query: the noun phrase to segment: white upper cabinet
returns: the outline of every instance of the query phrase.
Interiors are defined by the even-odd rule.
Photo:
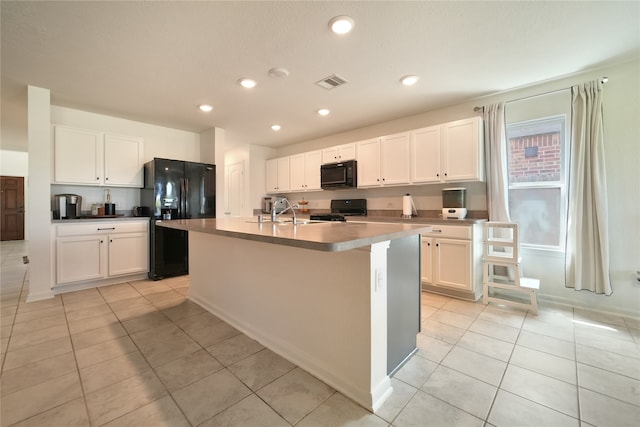
[[[358,176],[358,187],[381,186],[381,165],[380,142],[379,138],[363,141],[357,143],[358,161],[357,160]]]
[[[441,136],[441,125],[416,130],[411,132],[411,179],[412,183],[417,183],[440,182],[440,158]]]
[[[349,160],[356,160],[356,143],[346,144],[327,148],[322,150],[322,164],[333,163]]]
[[[357,143],[358,161],[358,187],[364,187],[408,184],[410,181],[410,136],[409,132],[402,133],[368,140]]]
[[[411,132],[412,165],[411,174],[412,183],[471,181],[484,181],[484,162],[483,131],[482,121],[480,117],[474,117],[417,130]]]
[[[272,193],[285,192],[290,190],[290,157],[284,157],[282,158],[272,159],[266,161],[266,193]]]
[[[387,136],[381,138],[382,173],[383,185],[389,185],[408,184],[410,181],[410,134],[408,132]]]
[[[290,176],[290,191],[299,191],[320,190],[320,170],[322,155],[322,151],[315,151],[289,156]]]
[[[62,126],[54,126],[54,152],[53,181],[57,183],[67,183],[91,185],[101,185],[103,180],[104,162],[104,141],[103,134],[99,132]]]
[[[444,174],[445,181],[463,181],[484,180],[484,166],[483,127],[481,117],[474,117],[469,119],[460,120],[444,124],[442,133],[443,143],[442,158]]]
[[[53,177],[54,183],[122,187],[134,187],[141,188],[143,184],[143,138],[109,134],[105,134],[101,132],[56,125],[54,129],[54,154]]]
[[[104,184],[111,186],[134,187],[143,187],[143,143],[142,138],[105,134],[104,147]]]

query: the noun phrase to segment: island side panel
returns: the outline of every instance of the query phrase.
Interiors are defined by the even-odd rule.
[[[323,252],[190,231],[190,289],[189,298],[272,350],[316,376],[370,410],[376,410],[391,392],[390,381],[387,375],[387,336],[386,253],[388,242],[379,243],[359,249],[339,252]]]
[[[404,362],[416,351],[417,335],[420,329],[421,291],[420,254],[422,238],[418,235],[403,238],[392,240],[388,253],[388,291],[387,295],[388,303],[388,348],[387,371],[390,376],[405,363]]]

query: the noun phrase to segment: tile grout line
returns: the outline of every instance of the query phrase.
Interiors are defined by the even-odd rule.
[[[126,333],[128,337],[147,364],[162,386],[182,415],[188,424],[193,427],[193,425],[179,404],[176,402],[174,397],[160,377],[158,375],[155,368],[152,365],[131,335],[129,331],[124,325],[122,320],[115,312],[109,302],[108,303],[105,298],[105,302],[113,313],[120,325]],[[128,282],[125,282],[141,296],[146,300],[161,314],[179,328],[172,319],[170,319],[144,295],[143,295]],[[132,410],[108,421],[107,423],[110,423],[140,409],[145,406],[161,399],[160,398]],[[100,294],[104,300],[104,295],[98,290]]]
[[[87,393],[85,392],[85,388],[82,379],[76,353],[75,345],[73,341],[72,336],[69,325],[69,322],[65,308],[64,298],[61,295],[61,302],[65,319],[65,321],[69,335],[69,339],[71,346],[71,351],[73,354],[74,361],[76,369],[76,372],[80,386],[83,401],[86,413],[89,426],[93,426],[93,424],[86,397]]]

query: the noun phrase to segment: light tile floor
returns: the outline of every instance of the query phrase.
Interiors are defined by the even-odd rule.
[[[26,255],[25,242],[1,242],[1,333],[2,363],[1,426],[389,426],[640,426],[640,320],[564,307],[553,307],[543,303],[538,316],[495,306],[485,306],[431,294],[422,294],[422,332],[418,336],[419,351],[392,377],[393,394],[375,416],[304,371],[265,348],[186,299],[188,276],[155,282],[140,281],[65,294],[46,301],[25,303],[28,280],[21,256]]]

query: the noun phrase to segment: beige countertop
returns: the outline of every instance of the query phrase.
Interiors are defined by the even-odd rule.
[[[82,223],[93,222],[119,221],[124,221],[122,220],[130,221],[135,220],[142,221],[140,220],[149,221],[149,217],[138,217],[130,216],[118,215],[116,216],[104,216],[100,217],[96,216],[87,216],[74,219],[52,219],[52,224]]]
[[[429,227],[419,225],[399,223],[327,222],[316,222],[294,225],[290,222],[268,222],[260,223],[254,218],[234,218],[198,219],[157,221],[155,225],[171,228],[218,235],[256,241],[330,252],[344,251],[366,246],[384,241],[397,239],[430,231]],[[286,220],[291,218],[280,218]]]
[[[468,218],[464,219],[445,219],[434,217],[415,216],[409,219],[402,218],[401,216],[347,216],[347,222],[370,222],[411,224],[418,225],[430,224],[445,225],[470,225],[487,221],[487,219]]]

